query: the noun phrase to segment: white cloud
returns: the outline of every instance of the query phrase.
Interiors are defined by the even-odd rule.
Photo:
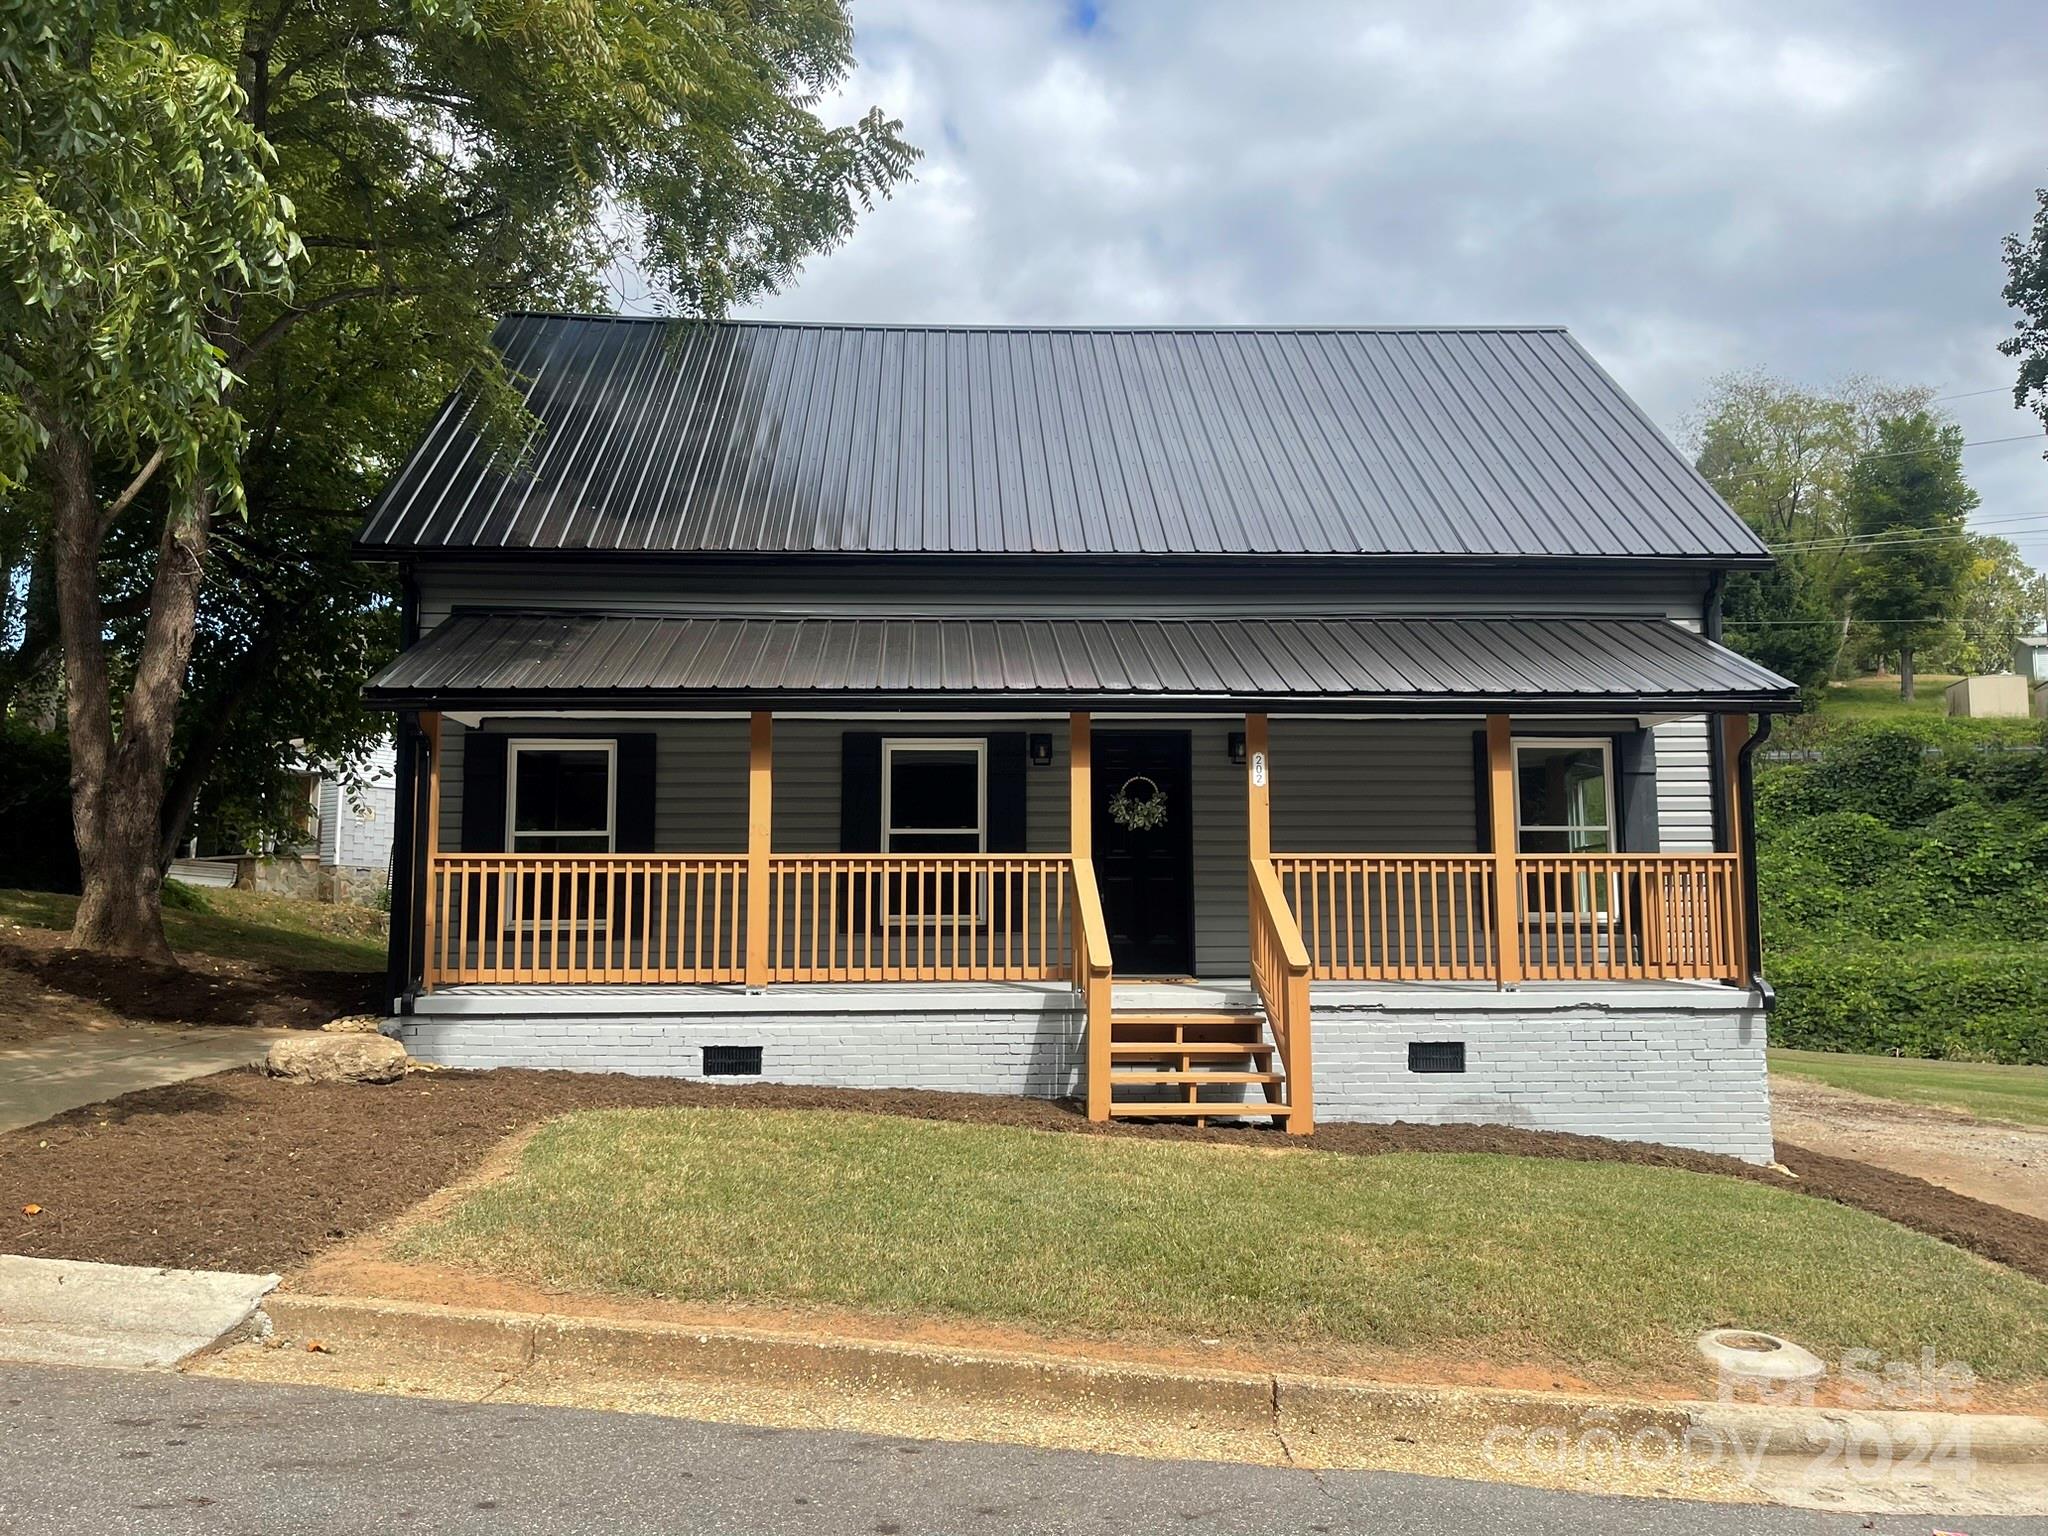
[[[900,115],[926,154],[917,180],[761,312],[815,318],[984,322],[1557,321],[1569,323],[1668,429],[1718,371],[1755,364],[1818,383],[1855,371],[1928,382],[1954,394],[2010,382],[2011,368],[1992,348],[2005,326],[1998,238],[2031,218],[2033,187],[2048,179],[2048,138],[2037,107],[2048,47],[2036,0],[1802,0],[1268,0],[1100,0],[1090,29],[1072,0],[854,0],[860,69],[837,103],[848,115],[874,101]],[[1987,519],[2039,512],[2026,547],[2048,564],[2048,468],[2025,444],[1971,451]],[[2039,426],[1996,395],[1954,403],[1971,437],[2005,436]]]

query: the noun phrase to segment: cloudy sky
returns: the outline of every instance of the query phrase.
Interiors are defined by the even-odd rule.
[[[759,312],[789,318],[947,322],[1565,322],[1675,436],[1713,375],[1756,365],[1813,385],[1858,372],[1934,386],[1972,441],[2040,431],[2010,404],[1999,239],[2031,219],[2035,187],[2048,183],[2048,17],[2038,0],[1021,0],[853,0],[860,66],[837,110],[881,104],[926,152],[915,182]],[[2048,567],[2048,470],[2038,441],[1974,446],[1965,461],[1984,499],[1978,525],[2019,537],[2034,562]]]

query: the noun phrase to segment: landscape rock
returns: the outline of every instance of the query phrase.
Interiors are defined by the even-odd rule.
[[[401,1043],[378,1034],[347,1033],[337,1034],[320,1033],[283,1038],[271,1044],[264,1067],[271,1076],[302,1082],[342,1082],[383,1083],[397,1080],[407,1072],[409,1057]]]
[[[337,1033],[375,1034],[380,1032],[383,1022],[380,1016],[368,1014],[359,1014],[334,1018],[320,1027],[324,1032]]]

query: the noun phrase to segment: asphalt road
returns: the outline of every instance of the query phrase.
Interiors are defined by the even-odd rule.
[[[1301,1472],[693,1423],[664,1418],[511,1405],[464,1405],[143,1373],[0,1365],[0,1532],[103,1536],[129,1532],[430,1533],[803,1533],[915,1536],[919,1533],[1128,1532],[1556,1533],[1560,1536],[1735,1536],[1740,1533],[1928,1532],[1932,1529],[2048,1533],[2048,1519],[2003,1521],[1819,1515],[1786,1510],[1590,1497],[1390,1474]]]

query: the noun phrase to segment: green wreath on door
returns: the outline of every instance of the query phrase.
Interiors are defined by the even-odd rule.
[[[1164,792],[1154,779],[1141,774],[1132,776],[1122,784],[1108,802],[1107,808],[1110,819],[1119,826],[1132,831],[1152,831],[1162,827],[1167,821],[1168,803]]]

